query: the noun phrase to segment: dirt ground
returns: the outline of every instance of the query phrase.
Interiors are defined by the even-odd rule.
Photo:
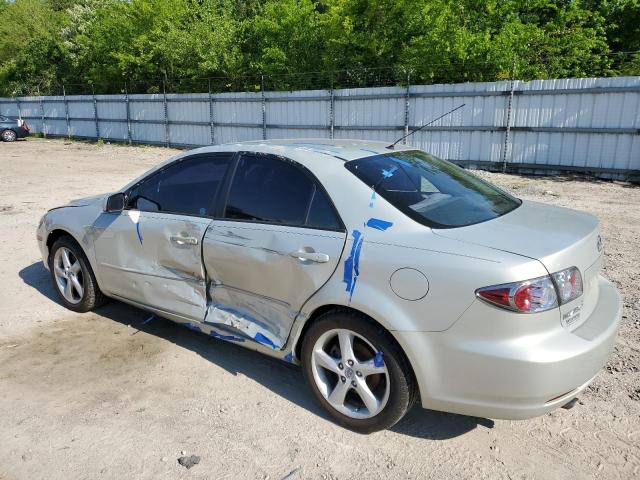
[[[640,187],[573,177],[538,178],[484,173],[480,174],[526,198],[589,211],[600,218],[605,242],[605,272],[624,295],[624,319],[614,354],[576,407],[527,421],[495,421],[415,409],[394,429],[362,437],[330,422],[311,398],[298,368],[159,320],[143,324],[149,314],[114,301],[91,314],[75,314],[60,306],[39,256],[35,238],[36,223],[46,210],[75,198],[113,190],[175,152],[166,149],[87,144],[60,140],[31,139],[11,144],[0,144],[0,461],[0,479],[238,479],[422,479],[499,478],[510,479],[591,478],[632,479],[640,476]],[[182,454],[201,456],[200,463],[187,470],[176,461]]]

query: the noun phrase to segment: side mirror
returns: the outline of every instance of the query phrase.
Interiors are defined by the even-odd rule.
[[[125,205],[125,193],[117,193],[108,197],[105,210],[107,212],[119,212],[123,210]]]

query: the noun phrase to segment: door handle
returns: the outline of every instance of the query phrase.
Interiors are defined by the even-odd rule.
[[[197,245],[198,243],[198,239],[194,237],[170,236],[170,240],[171,242],[180,246],[189,245]]]
[[[303,251],[305,250],[299,250],[290,253],[290,256],[298,259],[302,261],[310,261],[318,263],[327,263],[329,260],[329,255],[322,253]]]

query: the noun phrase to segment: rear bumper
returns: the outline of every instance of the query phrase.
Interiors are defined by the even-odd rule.
[[[524,419],[541,415],[563,405],[584,390],[604,365],[613,348],[621,316],[622,302],[619,294],[613,285],[602,277],[598,277],[599,291],[598,303],[588,319],[573,332],[558,326],[550,331],[528,335],[513,336],[505,335],[497,339],[479,338],[477,327],[491,325],[491,318],[479,318],[473,313],[484,310],[470,308],[452,328],[443,332],[393,332],[407,353],[414,369],[419,384],[423,407],[468,415],[504,419]]]
[[[30,135],[30,131],[20,127],[15,130],[18,138],[25,138],[29,136]]]

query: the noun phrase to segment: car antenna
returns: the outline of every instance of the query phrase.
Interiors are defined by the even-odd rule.
[[[467,104],[462,104],[443,114],[427,123],[408,133],[397,140],[385,148],[390,149],[394,149],[395,145],[401,141],[405,139],[411,135],[421,130],[427,126],[448,115],[465,106]]]

